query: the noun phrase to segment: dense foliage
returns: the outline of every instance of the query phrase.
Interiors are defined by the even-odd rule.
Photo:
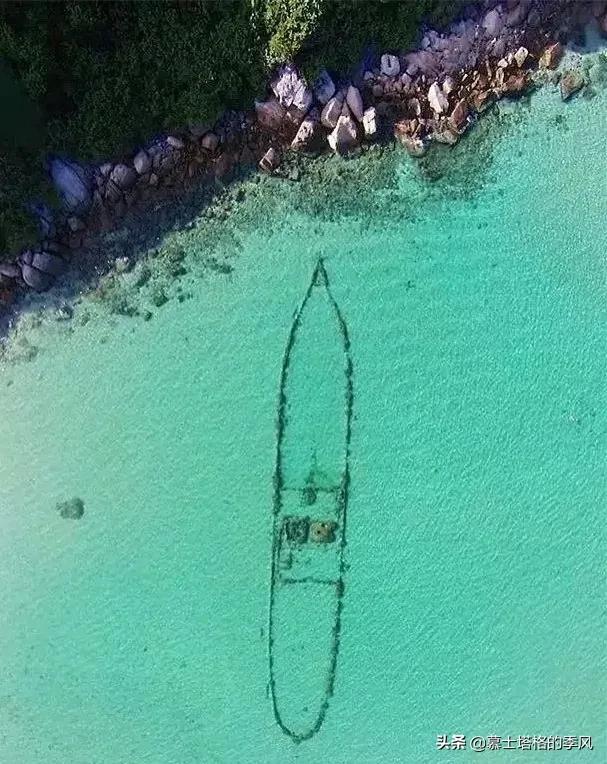
[[[0,97],[7,106],[0,129],[0,248],[13,249],[30,235],[23,201],[46,194],[42,159],[50,152],[65,152],[86,160],[116,156],[164,129],[213,120],[223,108],[248,105],[263,88],[268,69],[279,62],[294,59],[311,75],[322,64],[343,72],[356,62],[370,43],[387,49],[410,45],[423,18],[438,24],[456,9],[459,0],[213,0],[126,2],[64,0],[49,2],[5,2],[0,5]]]

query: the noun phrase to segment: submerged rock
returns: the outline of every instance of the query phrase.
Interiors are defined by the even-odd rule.
[[[0,263],[0,276],[4,276],[8,279],[15,279],[21,277],[21,271],[19,267],[16,263]]]
[[[501,31],[504,25],[504,22],[498,10],[495,8],[487,12],[483,20],[482,25],[486,33],[490,37],[497,37]]]
[[[311,541],[318,543],[331,543],[335,541],[335,533],[337,525],[334,521],[312,521],[309,526],[309,537]]]
[[[469,108],[465,99],[460,99],[456,104],[449,118],[450,125],[459,133],[462,133],[466,128],[468,122]]]
[[[522,68],[524,64],[527,59],[529,52],[526,47],[521,46],[514,55],[514,59],[518,67]]]
[[[84,514],[85,508],[83,500],[77,497],[75,497],[67,501],[58,503],[57,502],[56,509],[62,518],[67,519],[80,519]]]
[[[585,82],[583,74],[577,70],[569,70],[561,77],[560,84],[560,90],[562,99],[567,100],[584,86]]]
[[[206,150],[212,153],[215,152],[219,144],[219,139],[217,135],[213,132],[208,132],[201,138],[201,147]]]

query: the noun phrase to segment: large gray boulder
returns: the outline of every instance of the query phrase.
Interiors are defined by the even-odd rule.
[[[286,112],[284,107],[280,104],[278,100],[271,99],[263,102],[255,101],[255,109],[258,121],[265,128],[276,131],[282,129],[285,118]]]
[[[38,270],[48,274],[56,276],[61,274],[65,271],[66,265],[65,261],[57,255],[43,251],[41,252],[34,252],[31,265]]]
[[[324,105],[335,95],[336,89],[334,82],[326,70],[323,68],[313,86],[314,95],[320,104]]]
[[[19,266],[15,263],[0,263],[0,276],[4,276],[8,279],[15,279],[19,277],[21,273]]]
[[[344,103],[342,94],[337,94],[330,99],[324,107],[321,113],[321,121],[324,126],[330,129],[334,129],[340,116],[341,116]]]
[[[347,88],[346,97],[346,102],[352,114],[358,122],[362,121],[364,109],[362,97],[359,90],[355,86],[351,85]]]
[[[140,150],[135,156],[133,160],[133,164],[136,171],[139,175],[143,175],[150,171],[151,167],[151,160],[149,156],[146,151]]]
[[[314,109],[302,122],[291,144],[291,149],[298,151],[302,151],[313,149],[319,135],[319,128],[318,113]]]
[[[134,169],[124,164],[116,164],[110,174],[110,179],[116,186],[122,190],[128,190],[137,182],[137,174]]]
[[[52,275],[43,272],[29,265],[22,263],[21,266],[21,272],[23,280],[26,284],[36,291],[40,292],[45,291],[51,287],[54,281],[54,277]]]
[[[500,33],[504,25],[504,21],[501,16],[498,10],[495,8],[486,13],[482,23],[483,28],[489,37],[497,37]]]
[[[65,208],[71,211],[82,211],[88,209],[92,200],[92,182],[90,172],[75,162],[57,157],[52,157],[49,162],[49,173],[53,184]]]

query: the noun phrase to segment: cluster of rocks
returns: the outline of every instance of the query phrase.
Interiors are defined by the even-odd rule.
[[[480,114],[501,97],[520,95],[533,85],[536,71],[555,69],[563,53],[563,43],[594,19],[607,35],[607,0],[584,3],[566,0],[487,0],[468,9],[468,15],[443,34],[430,29],[422,38],[420,49],[402,54],[384,53],[373,67],[348,81],[336,81],[325,70],[313,84],[308,84],[293,65],[283,66],[271,81],[267,97],[256,101],[250,112],[228,112],[212,127],[194,124],[178,134],[161,136],[120,162],[88,167],[57,156],[49,159],[48,171],[63,204],[63,215],[56,221],[46,206],[38,210],[43,240],[35,250],[23,251],[14,262],[0,264],[0,308],[9,304],[20,287],[46,291],[65,270],[73,252],[86,245],[89,237],[116,226],[130,210],[162,198],[162,194],[179,193],[190,184],[227,178],[236,167],[257,165],[268,173],[278,174],[286,153],[293,152],[311,156],[326,150],[348,155],[365,143],[393,134],[413,156],[421,156],[432,142],[454,145]],[[586,84],[583,72],[573,70],[560,75],[561,94],[565,101]]]

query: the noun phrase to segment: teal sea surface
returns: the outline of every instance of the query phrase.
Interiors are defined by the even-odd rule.
[[[418,163],[397,149],[374,150],[353,161],[323,160],[297,184],[268,177],[245,180],[226,219],[205,215],[161,245],[184,251],[181,282],[166,281],[167,304],[151,307],[152,319],[112,314],[98,294],[82,297],[71,321],[56,321],[49,311],[24,318],[10,341],[29,358],[0,365],[0,762],[4,764],[317,764],[363,764],[489,761],[606,760],[605,582],[607,482],[606,91],[564,103],[549,85],[521,104],[500,104],[456,149],[434,150]],[[321,256],[351,340],[353,399],[345,584],[335,685],[323,725],[312,738],[296,745],[276,724],[269,691],[268,636],[279,381],[290,327]],[[337,335],[314,318],[305,359],[293,378],[304,379],[306,394],[295,394],[298,433],[321,423],[329,455],[344,426],[340,394],[316,398],[315,375],[330,387],[325,368],[316,358]],[[437,751],[437,735],[592,736],[593,751]],[[326,612],[303,630],[311,659],[294,661],[292,681],[313,688],[325,668]],[[85,503],[82,519],[62,518],[55,505],[77,496]],[[159,279],[162,247],[135,299],[146,300]],[[129,288],[142,265],[114,280]],[[280,687],[290,687],[288,660],[281,663]]]

